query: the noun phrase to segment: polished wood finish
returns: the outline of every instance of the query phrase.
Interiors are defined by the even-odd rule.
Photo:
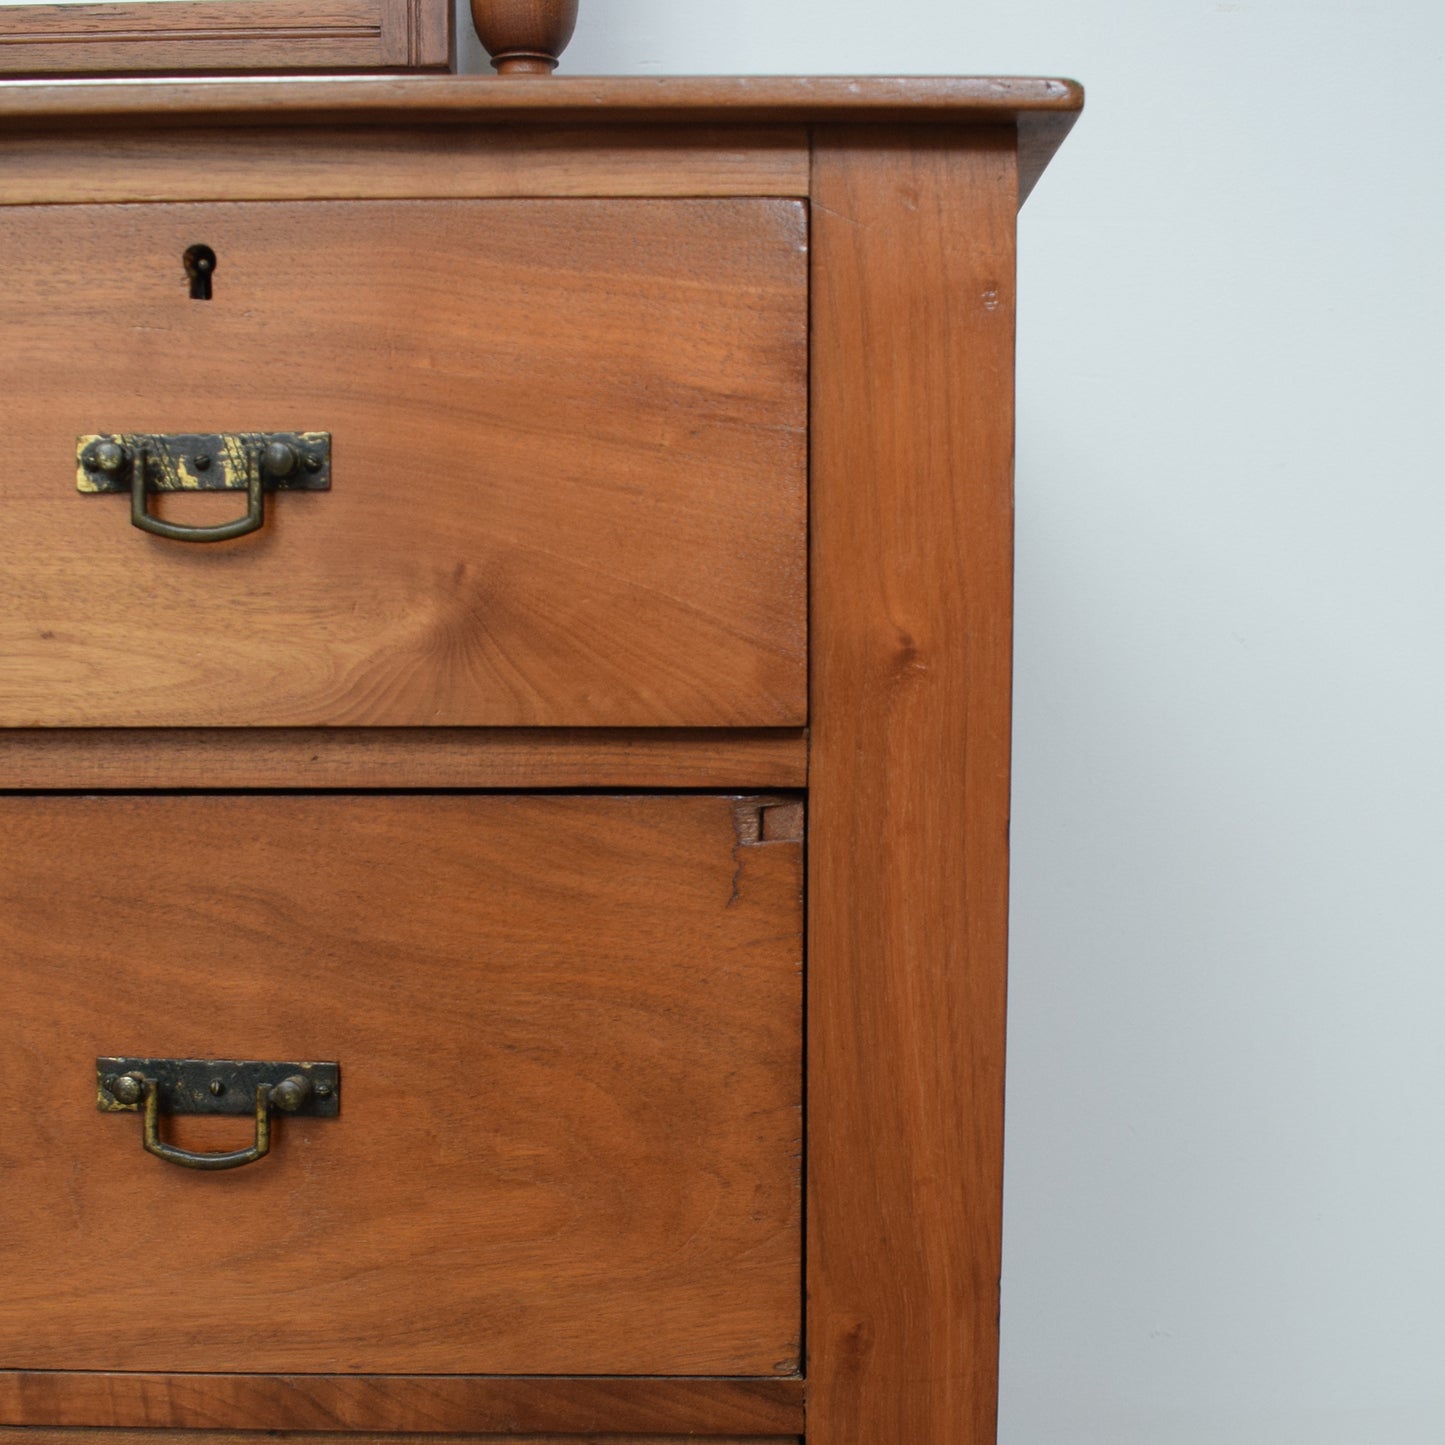
[[[0,293],[0,425],[10,450],[0,477],[0,725],[16,727],[379,725],[798,727],[806,721],[806,220],[799,202],[758,199],[5,208],[0,220],[8,280]],[[272,497],[264,530],[230,543],[202,546],[149,537],[130,526],[127,498],[75,493],[75,436],[100,431],[205,432],[288,428],[332,433],[334,489]],[[179,258],[198,239],[218,252],[214,301],[192,301]],[[166,498],[173,520],[215,522],[243,511],[233,493]]]
[[[0,883],[1,968],[37,1001],[41,1035],[21,1040],[12,1088],[27,1095],[73,1046],[66,1022],[97,1007],[75,980],[121,961],[128,986],[104,1024],[175,1006],[200,1016],[253,1027],[287,1029],[320,983],[373,1018],[392,1010],[413,1036],[436,1013],[444,1054],[463,1038],[484,1064],[497,1037],[523,1043],[513,1070],[579,1071],[596,1042],[576,1021],[595,996],[652,998],[619,1025],[627,1052],[611,1092],[558,1086],[556,1108],[494,1089],[518,1198],[552,1184],[575,1211],[520,1218],[537,1236],[501,1264],[549,1279],[543,1253],[592,1246],[593,1270],[635,1272],[606,1308],[559,1322],[560,1340],[527,1335],[551,1287],[519,1290],[500,1331],[472,1327],[496,1298],[470,1276],[488,1241],[419,1267],[369,1348],[473,1369],[478,1351],[526,1375],[369,1374],[303,1329],[300,1363],[282,1362],[283,1330],[261,1348],[204,1337],[167,1348],[242,1360],[238,1373],[166,1373],[136,1344],[128,1373],[56,1369],[0,1372],[0,1422],[62,1445],[61,1429],[145,1430],[137,1445],[178,1445],[164,1431],[413,1434],[466,1439],[791,1441],[819,1445],[990,1445],[994,1438],[1006,899],[1014,211],[1079,110],[1072,82],[1000,80],[401,80],[0,88],[0,194],[25,218],[49,202],[226,200],[276,178],[269,214],[297,216],[257,272],[280,273],[307,245],[310,210],[458,207],[470,220],[455,250],[468,294],[488,291],[486,204],[436,196],[597,196],[597,211],[706,206],[688,195],[806,197],[811,211],[811,726],[756,726],[759,705],[800,722],[756,672],[737,672],[714,728],[579,727],[647,677],[650,725],[669,716],[696,652],[602,677],[584,697],[496,728],[419,726],[17,730],[0,734],[0,788],[60,791],[3,806],[135,811],[123,848],[104,828],[72,828]],[[798,865],[806,810],[808,874],[806,1353],[766,1347],[800,1305],[796,1180],[774,1172],[783,1132],[772,1107],[749,1129],[740,1116],[759,1079],[796,1079],[799,1000],[685,964],[709,929],[797,971]],[[540,874],[526,849],[456,847],[456,816],[493,804],[589,817],[593,789],[714,789],[713,796],[594,800],[644,810],[655,827],[599,826]],[[533,904],[525,932],[536,990],[518,969],[497,1031],[427,998],[446,959],[483,957],[474,911],[509,907],[503,872]],[[622,225],[606,255],[542,212],[575,202],[540,199],[511,233],[520,266],[581,239],[567,278],[507,334],[578,306],[600,335],[641,324],[612,291]],[[338,828],[340,864],[297,827],[149,825],[175,803],[195,808],[403,809],[390,829]],[[341,1251],[322,1238],[309,1264],[285,1252],[317,1224],[293,1203],[254,1227],[256,1253],[289,1281],[286,1321],[330,1303],[309,1275]],[[79,308],[48,345],[87,362],[87,384],[155,322],[118,288],[85,308],[129,323],[91,343]],[[83,1153],[68,1191],[0,1130],[0,1168],[18,1167],[24,1208],[37,1186],[67,1244],[96,1191]],[[732,417],[772,417],[778,457],[800,457],[802,427],[717,348],[708,395]],[[86,1117],[117,1129],[108,1221],[127,1264],[151,1217],[115,1179],[160,1188],[126,1122]],[[773,308],[802,285],[760,292],[745,228],[677,277]],[[577,453],[612,413],[590,392],[575,423],[543,394],[572,380],[560,368],[505,397],[510,426],[530,408]],[[456,350],[453,311],[441,302],[414,312],[390,344],[400,382]],[[792,459],[719,512],[768,539],[802,493]],[[758,1245],[709,1254],[731,1307],[703,1323],[702,1287],[661,1326],[684,1259],[753,1228]],[[742,1172],[702,1215],[714,1121],[763,1186],[764,1219],[741,1207]],[[345,261],[307,277],[385,276],[386,237],[322,230],[311,243]],[[646,1140],[663,1138],[687,1167],[604,1222]],[[250,395],[347,404],[348,372],[313,392],[285,363],[255,370]],[[581,797],[323,796],[325,789],[565,788]],[[325,1173],[327,1124],[285,1130],[274,1165]],[[499,1177],[470,1157],[421,1199],[445,1214]],[[28,1350],[125,1350],[92,1318],[63,1340],[52,1315]],[[738,1096],[715,1035],[746,1018],[756,1026]],[[315,855],[325,876],[346,875],[345,901],[314,915],[300,906]],[[746,1370],[743,1377],[607,1377],[577,1371],[653,1367],[661,1351],[672,1367]],[[562,1147],[588,1130],[548,1131],[559,1110],[623,1142],[610,1156]],[[380,1249],[420,1228],[386,1180]],[[476,386],[445,390],[463,440],[487,415]],[[756,598],[787,601],[803,573],[755,563]],[[520,1008],[559,981],[566,1001],[560,1037]],[[388,405],[367,340],[341,323],[326,348],[359,347],[359,374]],[[608,617],[577,649],[595,660],[638,636]],[[76,1100],[56,1097],[26,1128],[79,1129]],[[666,498],[675,431],[634,494]],[[417,976],[369,962],[409,929]],[[698,1051],[698,1091],[645,1088]],[[273,950],[255,977],[216,969],[261,938]],[[208,798],[73,796],[103,789],[211,789]],[[438,1105],[427,1097],[411,1146],[436,1149]],[[266,612],[281,585],[230,595],[233,611]],[[448,528],[483,528],[473,494],[458,493]],[[558,1276],[573,1303],[596,1280],[574,1259]],[[807,785],[756,807],[715,794]],[[182,1310],[196,1310],[175,1249],[168,1266]],[[216,796],[219,789],[311,789],[302,797]],[[282,542],[292,546],[304,517],[277,507]],[[616,949],[598,960],[578,948],[594,931]],[[365,1220],[381,1205],[363,1190],[345,1203]],[[708,893],[705,908],[669,906],[689,886]],[[42,1271],[28,1260],[15,1324]],[[506,953],[463,975],[480,990]],[[614,560],[606,546],[581,551],[585,570]],[[235,548],[205,564],[224,584]],[[258,1268],[241,1294],[253,1304],[268,1275]],[[801,630],[776,656],[802,660]],[[392,269],[423,271],[414,246]],[[527,474],[542,495],[557,466]],[[452,1301],[460,1333],[433,1318]],[[230,978],[215,1008],[193,1005]],[[85,146],[107,161],[86,177]],[[636,531],[661,538],[644,507]],[[401,565],[378,545],[369,565]],[[284,647],[316,645],[307,626]],[[521,470],[510,502],[525,513]]]
[[[0,882],[0,1012],[24,1042],[7,1056],[8,1088],[21,1100],[0,1137],[0,1360],[25,1370],[748,1375],[796,1374],[800,1357],[802,847],[798,828],[764,829],[769,798],[454,796],[0,798],[9,857]],[[111,1054],[341,1061],[341,1117],[283,1119],[270,1157],[228,1175],[195,1174],[144,1154],[137,1116],[96,1112],[94,1057]],[[234,1149],[247,1120],[178,1117],[167,1132],[183,1149]]]
[[[431,124],[402,130],[374,125],[297,132],[263,127],[191,130],[178,135],[147,130],[110,130],[103,138],[71,131],[40,131],[6,138],[0,179],[0,205],[95,202],[568,197],[807,196],[809,180],[808,135],[802,128],[753,130],[614,128],[600,134],[573,128],[462,127]]]
[[[829,133],[814,154],[812,589],[813,704],[809,864],[808,1439],[829,1445],[983,1445],[994,1440],[1001,1211],[1009,734],[1015,153],[1010,135],[860,131]]]
[[[803,732],[552,729],[249,729],[245,730],[37,729],[0,731],[0,790],[287,789],[457,789],[698,788],[747,790],[801,788],[807,782],[807,739]]]
[[[45,1430],[43,1445],[341,1445],[334,1433],[269,1432],[260,1443],[251,1432],[177,1432],[146,1430],[133,1431]],[[609,1435],[604,1438],[590,1437],[593,1445],[781,1445],[803,1445],[799,1436],[751,1436],[745,1439],[733,1436]],[[480,1435],[472,1434],[445,1436],[445,1445],[587,1445],[587,1437],[551,1435]],[[440,1445],[436,1434],[367,1433],[346,1435],[344,1445]],[[22,1427],[0,1427],[0,1445],[42,1445],[39,1431]]]
[[[494,69],[501,75],[548,75],[556,69],[559,57],[572,37],[578,14],[578,0],[471,0],[471,12],[478,37],[491,58]]]
[[[1029,114],[1078,115],[1084,93],[1076,82],[1062,79],[974,77],[559,77],[546,86],[503,86],[475,77],[344,77],[324,83],[283,79],[246,83],[172,81],[103,86],[76,84],[0,90],[0,118],[129,117],[163,127],[180,115],[255,124],[264,116],[272,124],[397,122],[422,123],[452,118],[479,122],[508,116],[531,123],[648,124],[665,126],[714,120],[722,124],[907,124],[1013,127]]]
[[[0,1371],[0,1423],[152,1429],[354,1431],[589,1436],[632,1434],[710,1438],[724,1436],[796,1437],[804,1428],[803,1383],[797,1379],[695,1379],[512,1377],[377,1377],[329,1375],[178,1375]],[[172,1445],[213,1445],[181,1438]],[[357,1445],[353,1439],[337,1437],[333,1445]],[[48,1444],[48,1428],[38,1435]]]
[[[0,5],[0,76],[87,75],[313,71],[450,70],[452,65],[454,17],[450,0],[148,0],[110,3]]]
[[[994,126],[1016,137],[1020,161],[1018,192],[1022,202],[1074,122],[1083,104],[1083,88],[1069,80],[1017,78],[661,77],[558,78],[544,85],[499,85],[469,77],[341,78],[321,86],[299,82],[35,86],[0,92],[0,129],[48,124],[86,127],[93,138],[97,120],[171,130],[178,125],[387,125],[496,123],[601,126],[828,126],[860,123],[960,127]]]

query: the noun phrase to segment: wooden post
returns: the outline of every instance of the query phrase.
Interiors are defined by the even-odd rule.
[[[471,9],[475,28],[479,38],[491,57],[493,66],[501,75],[547,75],[556,69],[560,55],[570,40],[577,20],[578,0],[471,0]]]
[[[809,852],[808,1440],[823,1445],[991,1445],[995,1439],[1000,1255],[1010,719],[1015,139],[1011,130],[839,129],[818,132],[813,165],[812,680]]]

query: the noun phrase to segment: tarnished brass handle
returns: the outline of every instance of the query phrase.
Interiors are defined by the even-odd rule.
[[[143,1148],[154,1156],[182,1167],[211,1171],[232,1169],[258,1161],[269,1152],[271,1140],[270,1111],[273,1106],[292,1113],[303,1104],[312,1091],[311,1081],[302,1075],[294,1075],[273,1086],[262,1084],[256,1087],[254,1112],[255,1128],[254,1143],[248,1148],[228,1152],[202,1153],[185,1150],[165,1142],[159,1137],[160,1090],[156,1081],[132,1074],[116,1080],[111,1090],[120,1103],[134,1103],[144,1099],[143,1130]]]
[[[247,451],[247,510],[244,516],[230,522],[208,526],[193,526],[168,522],[149,514],[147,489],[148,457],[145,447],[137,448],[132,467],[131,492],[131,522],[136,527],[163,538],[192,542],[218,542],[243,536],[260,528],[264,520],[263,452],[253,449]],[[289,471],[295,467],[295,456],[289,449],[277,446],[276,451],[285,450],[290,460],[278,457],[277,461]],[[266,460],[272,460],[269,455],[273,448],[267,447]]]
[[[131,494],[131,522],[138,529],[166,539],[189,542],[220,542],[244,536],[264,526],[266,492],[331,490],[329,432],[142,433],[82,434],[76,438],[76,489],[83,494]],[[210,491],[246,492],[246,513],[231,521],[205,527],[164,521],[148,510],[151,492]]]

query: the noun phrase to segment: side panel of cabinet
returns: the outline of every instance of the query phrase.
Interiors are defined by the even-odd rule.
[[[813,725],[810,769],[808,1377],[810,1445],[988,1445],[995,1437],[1002,1163],[1011,609],[1012,396],[1016,169],[1013,133],[858,130],[826,131],[815,147],[812,552]]]

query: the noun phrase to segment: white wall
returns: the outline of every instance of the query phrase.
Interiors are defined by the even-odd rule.
[[[586,0],[566,71],[1072,74],[1090,87],[1086,114],[1022,214],[1013,927],[1001,1442],[1005,1445],[1437,1445],[1445,1440],[1445,597],[1445,479],[1439,434],[1445,419],[1445,176],[1437,134],[1445,10],[1434,0],[948,0],[732,0]]]

